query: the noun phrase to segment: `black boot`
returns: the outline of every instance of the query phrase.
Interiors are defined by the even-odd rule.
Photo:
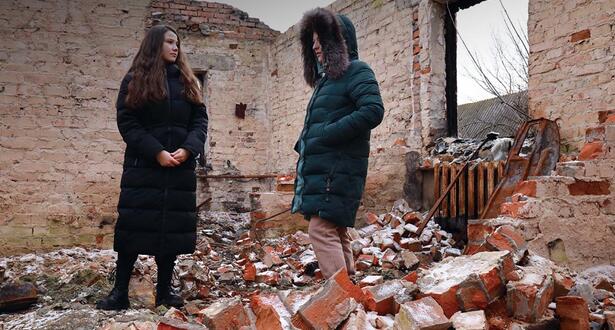
[[[155,258],[158,269],[157,283],[156,288],[156,306],[164,305],[168,307],[182,307],[184,304],[184,300],[178,295],[173,292],[171,288],[171,283],[176,256],[156,256]]]
[[[123,253],[118,253],[118,258],[116,264],[116,271],[114,287],[109,295],[96,303],[96,308],[103,310],[119,310],[128,309],[130,306],[128,295],[129,282],[134,264],[137,258],[137,255],[127,255]]]

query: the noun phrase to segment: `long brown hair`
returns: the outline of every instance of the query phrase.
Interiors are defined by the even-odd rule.
[[[166,25],[157,25],[150,28],[143,40],[130,68],[129,72],[133,75],[128,87],[128,91],[126,99],[127,105],[135,110],[149,101],[162,101],[167,97],[166,82],[165,84],[166,64],[161,54],[166,32],[171,31],[177,36],[178,55],[175,62],[181,73],[181,79],[184,85],[184,95],[191,102],[197,104],[203,104],[203,99],[201,93],[201,89],[198,80],[192,71],[182,50],[179,36],[175,29]]]

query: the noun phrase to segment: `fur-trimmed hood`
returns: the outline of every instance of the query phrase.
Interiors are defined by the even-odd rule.
[[[304,70],[304,77],[307,83],[313,87],[318,79],[318,73],[317,58],[313,51],[313,34],[314,30],[318,34],[325,59],[323,64],[323,68],[326,74],[333,79],[340,79],[346,71],[351,61],[358,59],[358,51],[355,28],[350,19],[343,15],[335,15],[331,11],[321,8],[317,8],[305,13],[301,22],[300,38],[302,46],[302,54]]]

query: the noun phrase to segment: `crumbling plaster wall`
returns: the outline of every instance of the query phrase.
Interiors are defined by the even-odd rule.
[[[183,37],[184,47],[193,69],[206,72],[205,83],[205,97],[209,115],[208,140],[206,159],[211,167],[206,178],[199,180],[199,202],[212,198],[206,207],[213,210],[236,211],[246,212],[250,210],[250,200],[248,194],[253,191],[271,190],[271,179],[222,178],[218,176],[225,175],[244,176],[261,175],[269,172],[268,163],[270,129],[268,97],[269,79],[269,48],[272,40],[280,34],[271,29],[257,19],[248,17],[246,13],[225,4],[192,1],[174,0],[153,2],[150,20],[155,20],[175,26]],[[236,104],[246,104],[245,118],[240,118],[235,115]]]
[[[596,122],[598,111],[615,110],[615,21],[615,3],[611,0],[579,1],[558,0],[554,1],[538,0],[530,0],[529,5],[529,16],[528,29],[530,46],[529,69],[529,110],[532,117],[545,117],[553,120],[558,119],[561,134],[565,144],[578,151],[583,144],[587,125]]]
[[[147,27],[156,20],[170,23],[178,29],[192,65],[207,72],[206,101],[210,118],[208,156],[214,175],[228,172],[249,174],[267,172],[268,123],[267,88],[268,46],[278,33],[244,13],[226,5],[196,1],[95,1],[40,1],[0,1],[0,28],[6,37],[0,55],[0,253],[5,254],[73,245],[107,247],[111,244],[121,172],[124,144],[117,130],[114,106],[120,82],[129,67]],[[260,189],[266,184],[251,181],[234,183],[218,179],[201,180],[199,201],[211,196],[213,209],[230,200],[237,203],[226,207],[250,207],[247,192]],[[234,118],[235,104],[242,102],[249,106],[245,119]]]
[[[142,1],[4,1],[0,2],[0,29],[5,37],[0,52],[0,204],[0,247],[3,254],[18,250],[31,250],[58,245],[95,245],[108,244],[115,214],[122,160],[122,146],[115,122],[114,104],[120,81],[139,45],[148,3]]]

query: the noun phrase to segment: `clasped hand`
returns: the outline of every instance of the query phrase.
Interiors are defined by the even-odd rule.
[[[190,152],[183,148],[180,148],[172,153],[167,152],[169,151],[164,150],[158,153],[156,157],[160,165],[164,167],[174,167],[179,165],[188,159]]]

